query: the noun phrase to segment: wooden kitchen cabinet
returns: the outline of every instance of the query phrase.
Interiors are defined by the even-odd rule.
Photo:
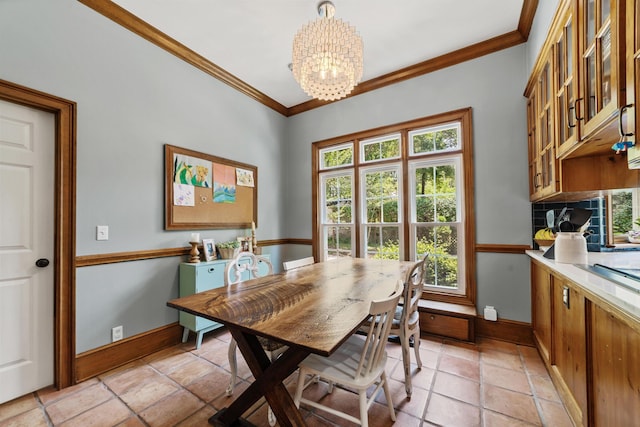
[[[611,160],[615,154],[611,147],[620,140],[620,116],[629,117],[625,132],[633,132],[639,119],[637,112],[633,112],[626,106],[635,102],[639,79],[638,4],[639,0],[562,0],[560,4],[550,30],[548,38],[544,44],[525,91],[528,100],[527,109],[529,157],[530,199],[535,202],[543,200],[577,200],[594,197],[594,192],[622,188],[640,180],[640,171],[629,171],[624,161],[617,162]],[[577,186],[574,174],[586,169],[597,170],[605,163],[615,169],[612,174],[587,174],[586,179],[581,176]]]
[[[546,56],[546,61],[539,74],[529,97],[528,105],[529,111],[528,124],[529,136],[528,140],[529,148],[530,196],[533,201],[555,193],[559,190],[558,185],[559,168],[556,156],[554,120],[554,103],[552,73],[553,67],[553,48]]]
[[[579,71],[581,108],[578,114],[583,120],[579,121],[581,139],[585,145],[577,155],[591,155],[609,148],[618,138],[618,117],[621,109],[626,103],[625,89],[626,61],[625,40],[625,0],[578,0],[578,15],[583,18],[578,24],[579,34],[580,69]]]
[[[557,387],[564,399],[565,405],[576,424],[586,426],[588,409],[587,394],[587,373],[585,305],[586,301],[584,296],[572,282],[553,276],[552,306],[553,314],[552,333],[553,339],[552,370],[556,371]]]
[[[554,36],[554,52],[555,100],[556,118],[555,122],[557,137],[557,154],[560,158],[566,153],[572,150],[581,139],[579,122],[580,118],[577,111],[578,105],[581,100],[579,96],[578,65],[578,37],[576,30],[577,2],[573,0],[565,3],[564,9],[559,10],[560,18],[559,27]]]
[[[539,351],[546,364],[549,365],[551,361],[551,342],[552,334],[551,327],[552,297],[551,293],[552,289],[552,275],[549,269],[539,263],[532,261],[531,264],[532,316],[532,321],[534,340]]]
[[[581,285],[570,280],[542,262],[531,259],[532,307],[532,322],[535,344],[539,351],[566,409],[576,426],[637,426],[640,416],[640,324],[638,320]]]
[[[622,133],[629,134],[624,139],[637,143],[638,139],[637,134],[640,129],[640,110],[636,104],[640,97],[640,27],[640,0],[627,0],[626,9],[626,63],[627,67],[626,72],[626,103],[628,108],[626,108],[626,114],[623,114]],[[640,146],[637,146],[629,151],[629,158],[640,159]]]
[[[591,321],[593,388],[593,420],[592,425],[599,426],[636,426],[640,420],[640,364],[637,359],[640,355],[640,335],[636,325],[595,305],[592,310]]]

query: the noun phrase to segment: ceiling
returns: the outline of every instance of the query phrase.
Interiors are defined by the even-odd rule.
[[[199,66],[203,61],[208,63],[213,75],[282,112],[294,106],[308,104],[310,99],[298,85],[288,67],[290,61],[294,34],[305,24],[317,18],[317,0],[179,0],[79,0],[133,31],[180,56]],[[388,84],[398,81],[389,77],[422,65],[422,69],[416,75],[429,71],[425,64],[464,48],[508,35],[510,41],[503,46],[494,46],[483,54],[526,41],[538,0],[333,0],[337,17],[355,27],[362,37],[364,46],[364,80],[353,93],[360,93],[373,82]],[[123,13],[135,15],[140,20],[132,23]],[[407,78],[415,76],[405,72]]]

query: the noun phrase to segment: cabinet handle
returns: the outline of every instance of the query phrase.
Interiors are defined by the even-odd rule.
[[[542,175],[541,173],[537,173],[534,177],[534,188],[538,188],[542,185],[538,183],[538,177],[541,177]]]
[[[434,315],[430,315],[430,320],[435,320],[435,316]]]
[[[583,98],[579,98],[574,101],[573,109],[574,113],[574,117],[576,121],[580,121],[584,120],[584,117],[578,117],[577,114],[577,104],[578,102],[583,100]]]
[[[567,112],[567,124],[568,128],[574,128],[576,127],[575,120],[573,124],[571,124],[571,116],[572,116],[571,112],[573,111],[573,116],[576,117],[575,108],[576,110],[575,103],[574,101],[574,105],[570,107],[569,108]]]
[[[215,272],[215,267],[210,267],[208,270],[209,273],[213,272],[214,270]]]
[[[633,104],[628,104],[620,108],[619,117],[619,135],[622,137],[620,138],[633,136],[634,134],[633,132],[625,133],[623,127],[623,116],[625,112],[628,108],[633,107]]]

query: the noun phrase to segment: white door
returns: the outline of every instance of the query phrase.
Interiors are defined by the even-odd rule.
[[[54,287],[53,282],[54,178],[55,128],[53,114],[0,100],[0,403],[7,401],[52,384],[54,380],[53,337],[54,321],[53,301]],[[36,267],[37,260],[42,266],[48,260],[49,266]]]

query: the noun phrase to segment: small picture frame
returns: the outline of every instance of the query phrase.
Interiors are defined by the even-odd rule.
[[[202,240],[203,244],[203,248],[204,256],[206,261],[211,261],[216,259],[216,250],[215,243],[214,239],[204,239]]]
[[[238,237],[237,239],[240,245],[240,249],[239,250],[243,252],[253,252],[252,247],[252,238],[250,237]]]

